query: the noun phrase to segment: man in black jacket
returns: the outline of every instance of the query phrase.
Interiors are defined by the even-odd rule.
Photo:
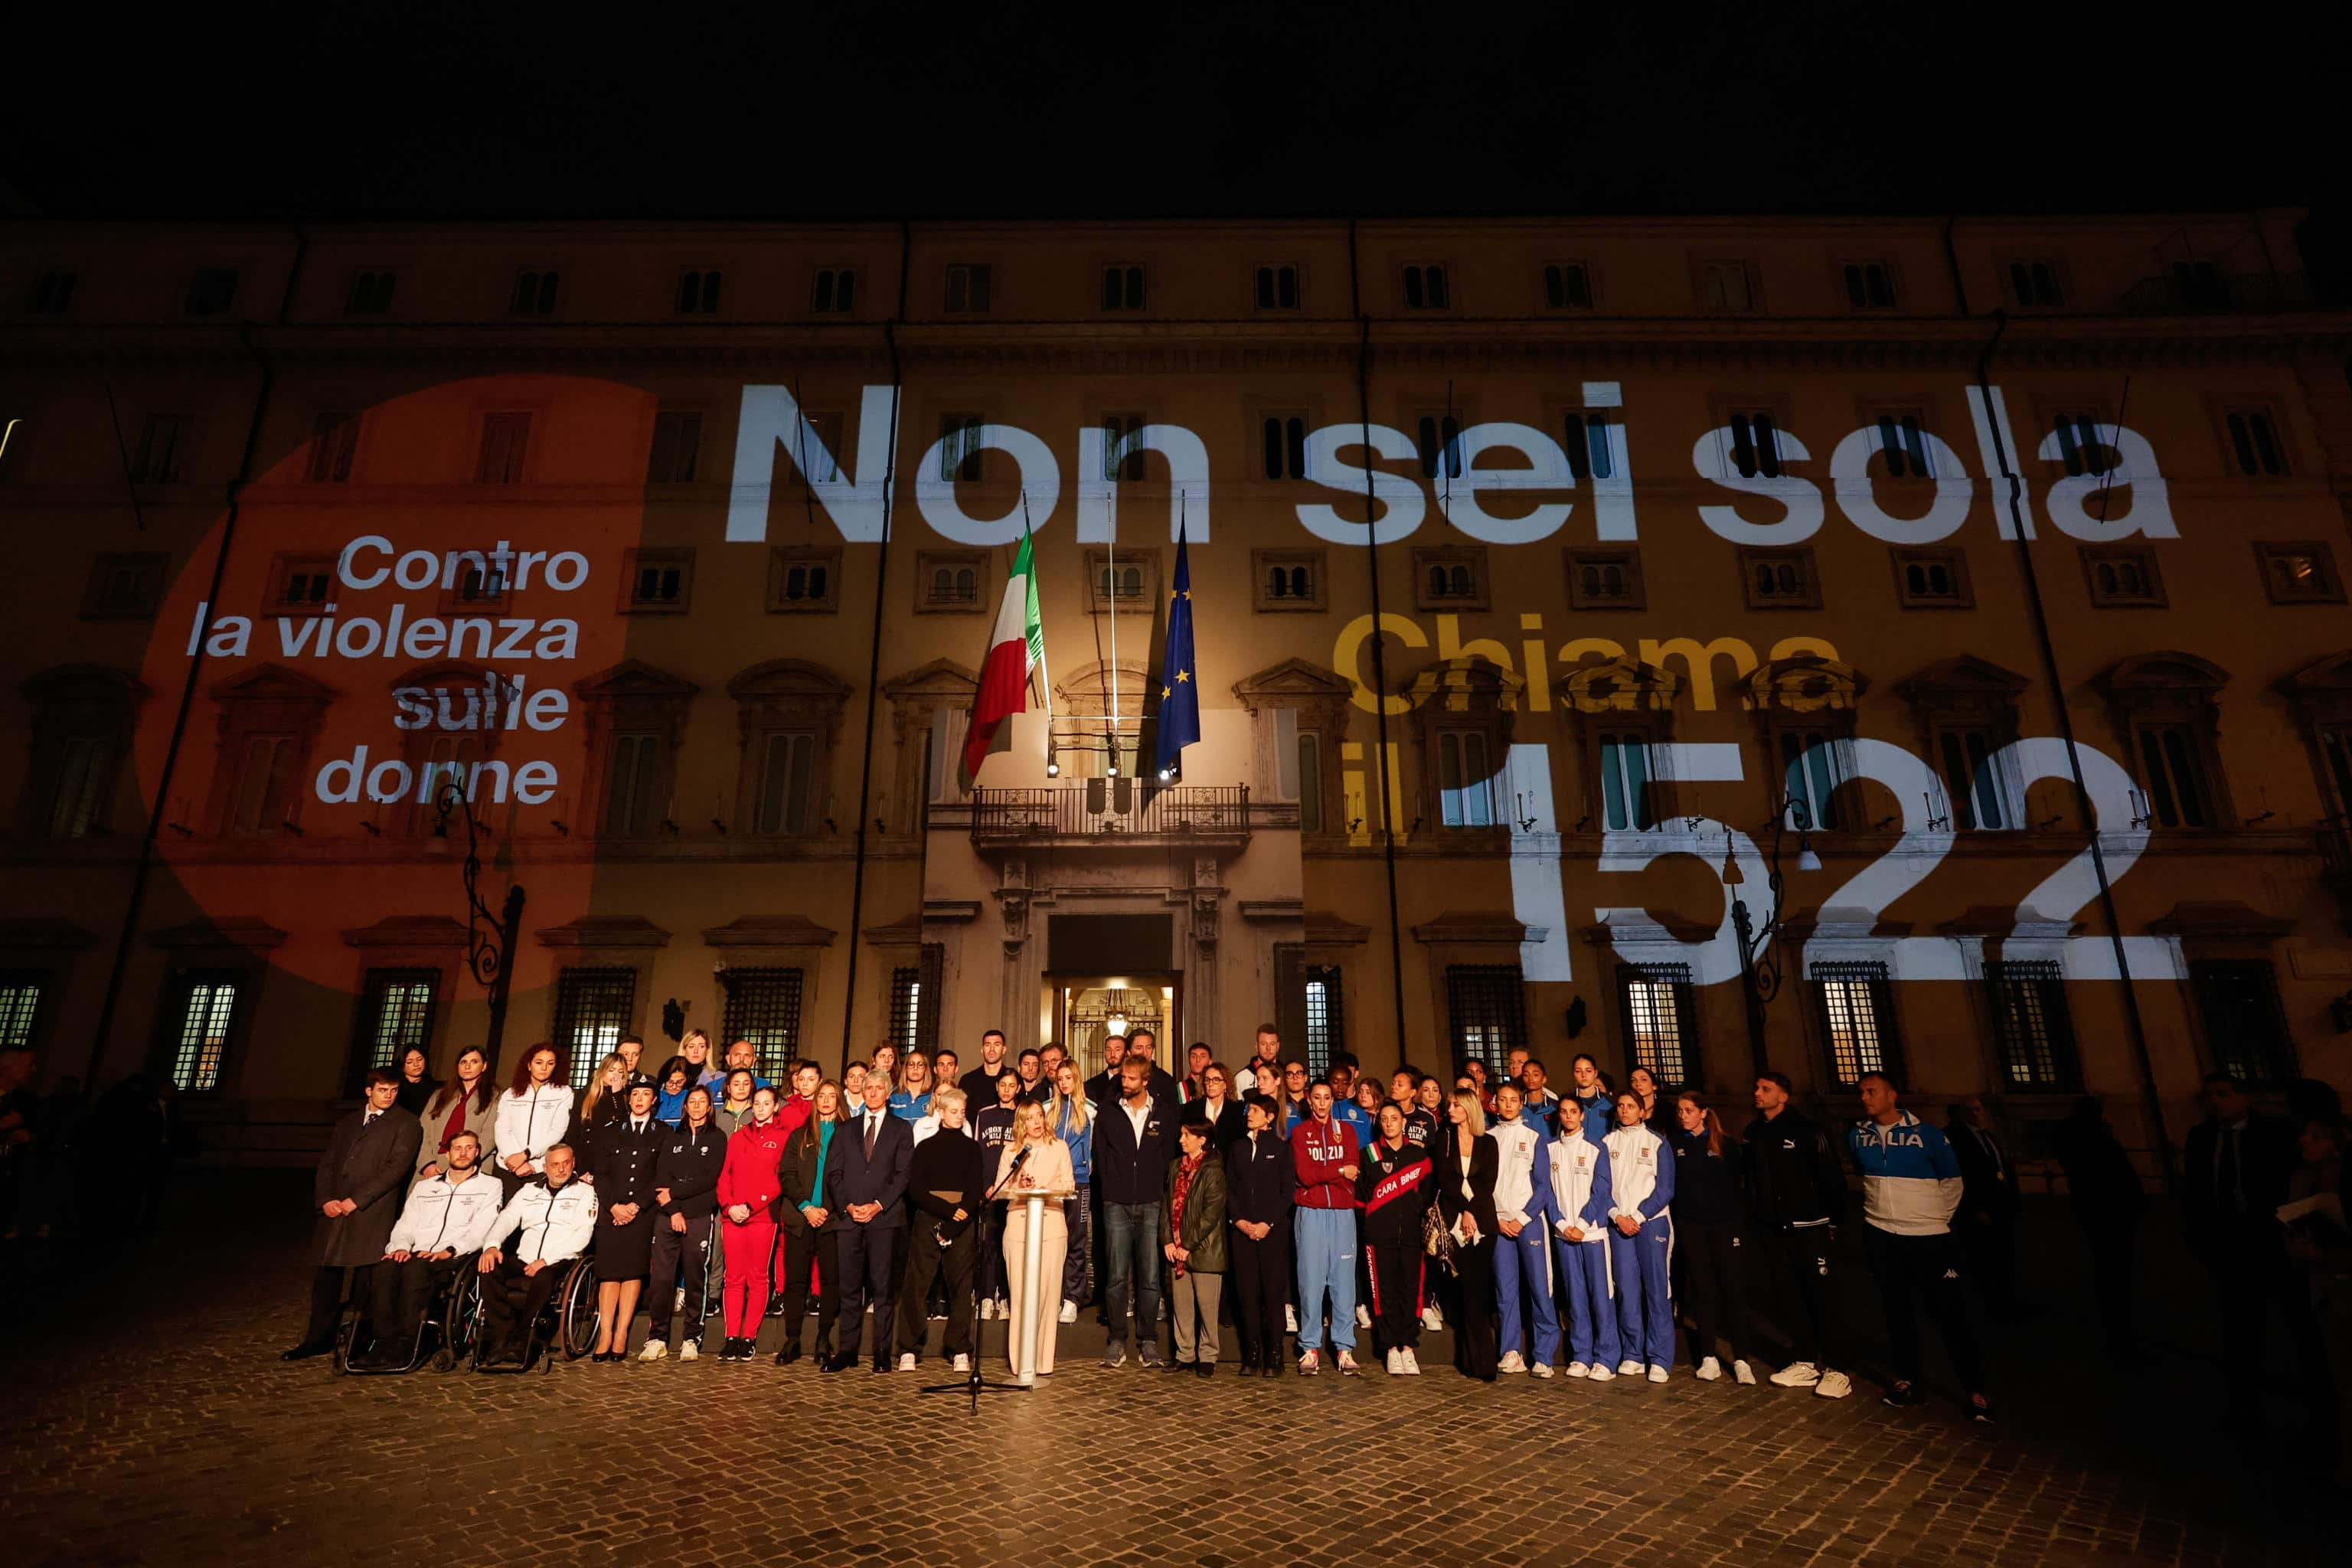
[[[1971,1097],[1949,1106],[1946,1134],[1960,1168],[1964,1192],[1953,1226],[1984,1296],[1988,1310],[1998,1317],[2015,1317],[2021,1310],[2015,1295],[2016,1227],[2020,1202],[2014,1169],[1996,1134],[1981,1099]]]
[[[1782,1387],[1812,1387],[1819,1397],[1840,1398],[1851,1394],[1851,1378],[1832,1364],[1839,1351],[1830,1289],[1831,1256],[1846,1202],[1845,1178],[1832,1139],[1790,1104],[1791,1080],[1778,1071],[1763,1074],[1755,1082],[1754,1100],[1759,1113],[1744,1134],[1744,1158],[1759,1250],[1778,1300],[1777,1319],[1790,1345],[1792,1360],[1769,1379]]]
[[[906,1244],[907,1275],[898,1300],[897,1338],[898,1371],[915,1371],[928,1336],[923,1307],[933,1281],[944,1269],[949,1316],[943,1348],[959,1373],[970,1371],[973,1326],[973,1279],[978,1252],[976,1218],[984,1191],[982,1149],[966,1128],[967,1101],[960,1087],[934,1089],[931,1107],[939,1130],[914,1149],[908,1171],[908,1192],[913,1209]]]
[[[2276,1218],[2297,1160],[2294,1128],[2283,1119],[2256,1112],[2238,1082],[2226,1073],[2208,1074],[2201,1089],[2209,1118],[2189,1132],[2184,1150],[2180,1202],[2189,1244],[2213,1276],[2221,1310],[2231,1425],[2241,1432],[2259,1429],[2269,1311],[2274,1302],[2284,1320],[2315,1434],[2324,1436],[2338,1420],[2336,1389],[2306,1285],[2286,1258],[2284,1228]]]
[[[983,1033],[981,1042],[979,1065],[963,1074],[958,1085],[965,1093],[968,1110],[996,1104],[995,1081],[1004,1069],[1013,1065],[1006,1057],[1006,1037],[1001,1029],[992,1028]]]
[[[423,1134],[418,1117],[395,1109],[399,1080],[391,1071],[376,1069],[367,1076],[364,1105],[338,1122],[313,1181],[314,1233],[310,1257],[314,1267],[309,1321],[302,1341],[280,1355],[282,1360],[299,1360],[332,1352],[339,1324],[345,1268],[357,1269],[352,1298],[363,1307],[370,1300],[369,1272],[383,1257],[415,1169]]]
[[[1151,1093],[1150,1059],[1139,1053],[1129,1055],[1121,1068],[1122,1094],[1094,1117],[1093,1180],[1101,1193],[1108,1270],[1107,1305],[1109,1337],[1104,1365],[1116,1368],[1127,1360],[1129,1333],[1128,1313],[1130,1293],[1135,1297],[1133,1332],[1136,1353],[1144,1367],[1159,1366],[1158,1336],[1161,1255],[1159,1227],[1172,1144],[1172,1120]]]
[[[856,1364],[866,1303],[871,1297],[875,1317],[874,1372],[888,1373],[894,1299],[890,1284],[892,1260],[903,1222],[903,1204],[913,1152],[912,1124],[889,1111],[890,1082],[880,1075],[869,1075],[864,1088],[864,1110],[858,1118],[837,1130],[831,1142],[824,1184],[829,1207],[845,1221],[836,1234],[837,1263],[842,1281],[837,1354],[822,1364],[826,1372],[838,1372]]]

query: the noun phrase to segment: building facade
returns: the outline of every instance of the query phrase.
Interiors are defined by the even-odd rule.
[[[441,1071],[489,1026],[461,868],[473,840],[486,909],[524,889],[503,1047],[555,1038],[579,1075],[616,1037],[698,1027],[834,1067],[887,1039],[972,1048],[984,1027],[1092,1052],[1120,1025],[1244,1058],[1262,1020],[1304,1054],[1442,1070],[1520,1045],[1740,1097],[1760,1064],[1839,1107],[1863,1070],[1894,1070],[1921,1100],[1993,1094],[2029,1152],[2078,1093],[2099,1094],[2155,1177],[2206,1069],[2351,1081],[2352,628],[2342,582],[2352,473],[2352,315],[2310,303],[2287,213],[2140,219],[242,228],[20,226],[0,247],[2,499],[21,563],[0,682],[12,734],[0,787],[18,806],[0,855],[0,1034],[42,1051],[48,1078],[161,1074],[223,1158],[299,1155],[367,1068],[420,1042]],[[961,769],[976,678],[1024,529],[1038,561],[1045,667],[975,781]],[[1154,767],[1159,703],[1194,682],[1202,733],[1164,781]],[[1192,573],[1195,668],[1169,668],[1163,639],[1180,534]],[[475,822],[435,808],[455,780]]]

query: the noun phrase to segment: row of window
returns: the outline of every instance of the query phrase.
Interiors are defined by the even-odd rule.
[[[1762,290],[1760,268],[1751,260],[1698,258],[1691,262],[1693,299],[1706,312],[1738,314],[1759,310]],[[1849,258],[1832,262],[1836,296],[1857,311],[1893,311],[1903,305],[1898,268],[1884,258]],[[1411,312],[1448,312],[1460,306],[1454,264],[1439,258],[1402,261],[1392,275],[1397,308]],[[1531,297],[1547,311],[1591,311],[1598,301],[1595,268],[1586,259],[1555,259],[1538,262],[1530,278]],[[2008,305],[2024,310],[2063,310],[2066,305],[2065,268],[2055,258],[2019,258],[2001,268]],[[950,315],[989,315],[998,292],[992,261],[948,262],[939,274],[940,309]],[[225,317],[236,309],[243,279],[236,268],[200,267],[184,276],[177,298],[180,313],[192,318]],[[1269,261],[1247,268],[1245,297],[1255,311],[1297,312],[1307,305],[1303,263]],[[562,267],[519,268],[507,295],[508,314],[522,319],[556,317],[564,300]],[[355,268],[345,285],[342,313],[354,319],[394,315],[402,273],[394,267]],[[819,316],[855,314],[861,293],[861,268],[842,264],[815,267],[807,274],[807,311]],[[1096,304],[1104,312],[1132,313],[1148,310],[1152,268],[1139,261],[1102,264]],[[2195,310],[2228,307],[2230,281],[2210,260],[2174,263],[2170,279],[2179,306]],[[669,305],[677,316],[718,315],[725,299],[725,269],[715,265],[681,269]],[[52,268],[37,273],[25,299],[25,313],[35,316],[70,315],[80,278],[72,268]]]

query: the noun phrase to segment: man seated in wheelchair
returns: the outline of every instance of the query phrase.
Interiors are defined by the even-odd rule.
[[[531,1330],[567,1271],[562,1266],[583,1254],[593,1233],[597,1205],[593,1186],[575,1175],[575,1152],[568,1143],[557,1143],[544,1151],[543,1174],[523,1185],[499,1213],[484,1239],[478,1267],[481,1275],[486,1319],[479,1355],[481,1365],[525,1358]],[[503,1249],[509,1237],[514,1237],[511,1251]]]
[[[383,1260],[371,1271],[373,1301],[369,1321],[378,1335],[373,1350],[355,1363],[366,1367],[406,1366],[413,1359],[426,1303],[436,1291],[443,1290],[483,1246],[500,1215],[501,1188],[496,1179],[481,1170],[481,1141],[473,1131],[463,1131],[449,1142],[443,1173],[414,1185],[388,1240]]]

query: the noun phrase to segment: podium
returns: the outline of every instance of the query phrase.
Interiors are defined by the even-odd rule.
[[[1013,1348],[1018,1386],[1034,1388],[1037,1378],[1035,1368],[1040,1310],[1059,1312],[1059,1286],[1057,1280],[1049,1303],[1043,1293],[1042,1268],[1044,1205],[1049,1201],[1058,1204],[1076,1194],[1073,1189],[1025,1191],[1011,1194],[1010,1200],[1025,1205],[1024,1244],[1022,1268],[1024,1313],[1013,1328]]]

